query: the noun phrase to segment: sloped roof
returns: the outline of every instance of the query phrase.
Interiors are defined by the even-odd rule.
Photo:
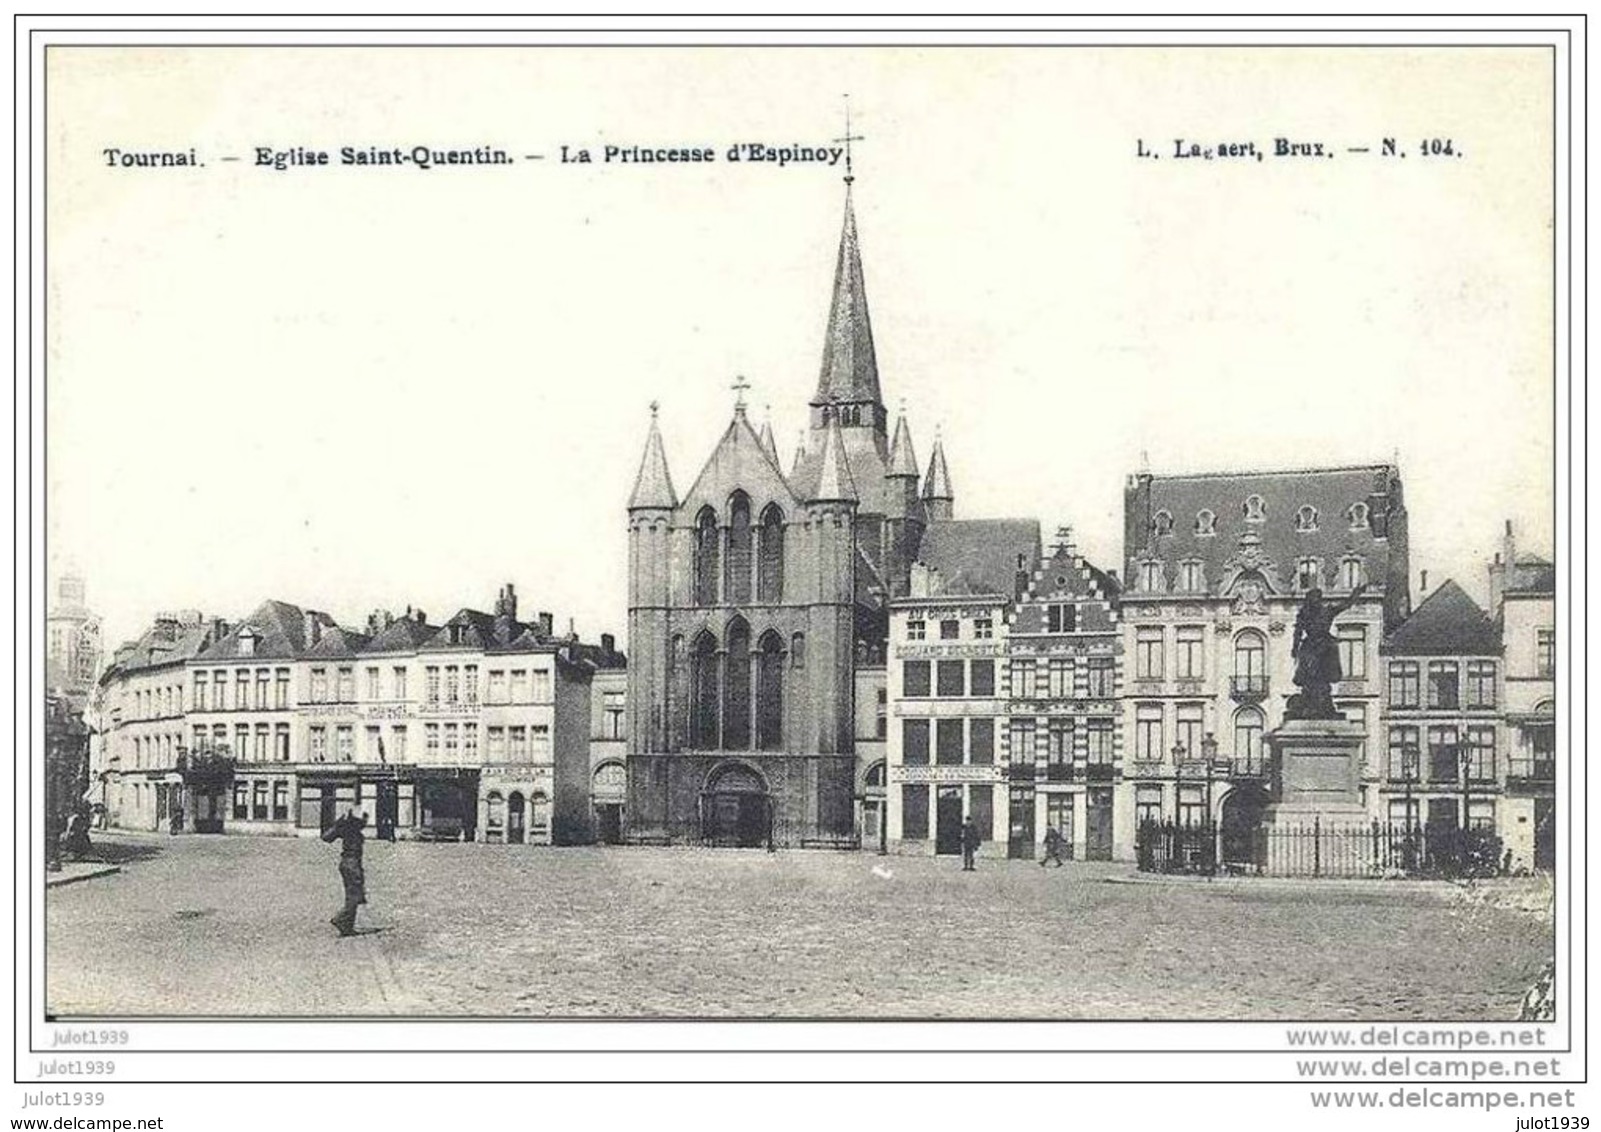
[[[907,476],[915,479],[919,475],[914,448],[905,414],[901,412],[898,416],[889,456],[886,474],[892,476]]]
[[[1029,598],[1076,597],[1116,601],[1122,589],[1117,579],[1096,566],[1070,546],[1058,545],[1040,564],[1037,579],[1031,582],[1027,594]]]
[[[366,650],[371,639],[366,635],[333,624],[322,631],[318,640],[303,654],[310,658],[327,658],[331,659],[352,657]]]
[[[213,642],[198,658],[204,660],[231,660],[239,658],[238,640],[245,629],[251,629],[257,638],[249,656],[262,659],[291,659],[305,654],[307,649],[307,619],[314,619],[322,631],[338,627],[326,613],[304,610],[288,602],[269,599],[220,639]]]
[[[101,675],[100,682],[104,683],[115,674],[129,673],[155,667],[184,662],[201,654],[211,642],[214,619],[206,618],[195,624],[175,624],[170,640],[162,636],[163,631],[154,624],[136,639],[119,646],[111,663]]]
[[[808,500],[829,501],[859,501],[860,497],[846,454],[840,427],[836,421],[831,421],[824,435],[823,445],[815,469],[815,479],[807,485],[805,496]]]
[[[733,418],[682,502],[684,506],[709,505],[721,513],[728,494],[737,487],[752,497],[754,511],[758,516],[766,500],[778,501],[787,507],[800,503],[795,489],[749,423],[743,406],[737,406]]]
[[[542,635],[538,626],[464,607],[438,628],[420,650],[425,652],[460,650],[481,651],[485,653],[554,651],[556,644]],[[452,627],[460,627],[458,639],[452,640]]]
[[[1506,576],[1503,593],[1523,595],[1555,595],[1556,570],[1554,565],[1540,557],[1532,555],[1520,555]]]
[[[925,529],[916,561],[938,573],[941,594],[1013,594],[1016,589],[1016,576],[1020,569],[1031,576],[1040,559],[1041,535],[1039,521],[1022,519],[937,520]]]
[[[1410,616],[1385,637],[1381,645],[1381,652],[1396,655],[1466,655],[1489,656],[1500,655],[1502,651],[1501,633],[1495,622],[1453,580],[1447,580],[1425,598]]]
[[[1323,560],[1326,581],[1347,553],[1362,558],[1370,587],[1382,588],[1387,578],[1390,553],[1389,532],[1404,512],[1398,475],[1394,466],[1379,464],[1347,467],[1235,473],[1139,477],[1125,496],[1126,577],[1137,577],[1139,561],[1149,552],[1168,564],[1195,559],[1204,563],[1203,578],[1215,592],[1229,574],[1226,565],[1241,553],[1243,535],[1255,540],[1261,559],[1272,564],[1279,579],[1286,585],[1294,575],[1298,558],[1313,557]],[[1265,517],[1259,523],[1246,520],[1244,506],[1252,495],[1262,498]],[[1316,509],[1315,530],[1297,530],[1297,514],[1304,505]],[[1348,513],[1356,503],[1367,506],[1367,525],[1354,528]],[[1196,523],[1202,510],[1213,514],[1215,534],[1200,534]],[[1156,520],[1163,511],[1172,519],[1167,533],[1157,534]]]
[[[415,650],[440,630],[440,626],[428,624],[410,616],[397,618],[371,638],[365,647],[368,653],[396,652],[409,652]]]
[[[781,464],[777,450],[776,444],[770,422],[764,420],[758,435],[759,442],[767,453],[774,467],[781,469]]]

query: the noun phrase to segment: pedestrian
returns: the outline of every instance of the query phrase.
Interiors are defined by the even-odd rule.
[[[1053,827],[1048,827],[1044,839],[1045,853],[1040,862],[1042,868],[1053,861],[1057,867],[1062,867],[1064,860],[1064,837]]]
[[[94,856],[94,849],[89,835],[90,819],[88,811],[80,809],[72,817],[66,837],[65,852],[71,855],[75,860],[84,861]]]
[[[963,855],[963,871],[975,871],[975,855],[980,843],[979,833],[970,816],[968,816],[961,827],[961,843]]]
[[[366,903],[362,857],[363,853],[364,831],[367,820],[365,813],[346,813],[322,833],[322,839],[327,843],[341,842],[341,853],[338,867],[344,891],[344,907],[329,921],[343,936],[355,935],[355,923],[358,906]]]

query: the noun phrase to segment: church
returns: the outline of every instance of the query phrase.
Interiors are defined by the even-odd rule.
[[[985,529],[953,519],[954,497],[942,445],[936,440],[926,472],[921,474],[904,413],[890,430],[879,378],[848,175],[844,215],[822,358],[806,436],[786,473],[768,425],[753,427],[741,397],[720,440],[682,497],[675,490],[654,410],[629,506],[628,595],[629,637],[628,839],[635,842],[779,847],[872,845],[882,834],[886,728],[885,663],[889,602],[908,595],[914,566],[933,543],[958,560]]]

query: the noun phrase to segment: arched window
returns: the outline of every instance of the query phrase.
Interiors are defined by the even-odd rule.
[[[727,565],[726,602],[736,604],[745,604],[751,600],[752,545],[753,536],[750,499],[742,492],[736,491],[731,498]]]
[[[1317,531],[1318,515],[1316,508],[1310,505],[1303,505],[1296,512],[1296,528],[1298,532],[1313,532]]]
[[[695,604],[702,606],[716,605],[718,581],[720,549],[720,533],[715,512],[707,506],[699,514],[696,525],[694,588]]]
[[[757,684],[757,748],[766,751],[783,749],[783,640],[777,633],[769,631],[760,638]]]
[[[719,688],[717,642],[710,632],[703,632],[695,640],[691,660],[691,683],[690,744],[693,749],[715,749],[718,745]]]
[[[1321,564],[1320,559],[1313,557],[1306,557],[1297,560],[1296,579],[1297,587],[1303,591],[1321,587]]]
[[[1262,757],[1262,740],[1264,728],[1264,718],[1262,712],[1254,707],[1242,707],[1236,712],[1234,753],[1237,763],[1243,761],[1248,765],[1240,769],[1249,771],[1260,766]]]
[[[1242,508],[1245,520],[1249,522],[1265,522],[1265,505],[1261,496],[1253,494],[1245,500]]]
[[[869,789],[883,789],[885,785],[885,763],[881,761],[869,767],[864,780],[864,785]]]
[[[1173,516],[1166,510],[1159,510],[1154,516],[1152,522],[1153,532],[1159,536],[1171,535],[1173,528]]]
[[[751,700],[750,628],[742,618],[735,618],[728,627],[724,707],[722,726],[722,744],[723,749],[744,750],[751,746],[750,712]]]
[[[1347,514],[1351,530],[1361,530],[1369,528],[1369,508],[1365,502],[1357,502],[1348,509]]]
[[[1363,582],[1363,572],[1361,559],[1353,556],[1343,559],[1341,571],[1341,587],[1346,590],[1353,590]]]
[[[784,543],[785,535],[782,511],[776,505],[770,505],[762,512],[759,537],[759,552],[757,600],[761,602],[779,602],[783,597],[784,563]]]
[[[792,636],[791,643],[791,667],[796,670],[805,670],[805,634],[797,633]]]
[[[1262,634],[1255,630],[1244,630],[1235,637],[1234,671],[1237,689],[1247,691],[1265,691],[1266,669],[1266,641]]]
[[[1198,536],[1210,536],[1215,535],[1216,514],[1210,510],[1204,509],[1197,513],[1194,533]]]

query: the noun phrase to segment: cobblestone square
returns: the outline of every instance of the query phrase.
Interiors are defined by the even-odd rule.
[[[340,900],[333,851],[311,840],[192,836],[108,839],[125,862],[123,872],[48,891],[48,1007],[55,1015],[302,1016],[906,1017],[1112,1019],[1511,1019],[1553,945],[1548,922],[1437,886],[1407,883],[1139,882],[1129,865],[1078,863],[1047,871],[1030,862],[981,859],[976,873],[964,874],[957,860],[847,853],[634,848],[528,849],[478,844],[368,843],[366,935],[340,940],[327,922]]]

